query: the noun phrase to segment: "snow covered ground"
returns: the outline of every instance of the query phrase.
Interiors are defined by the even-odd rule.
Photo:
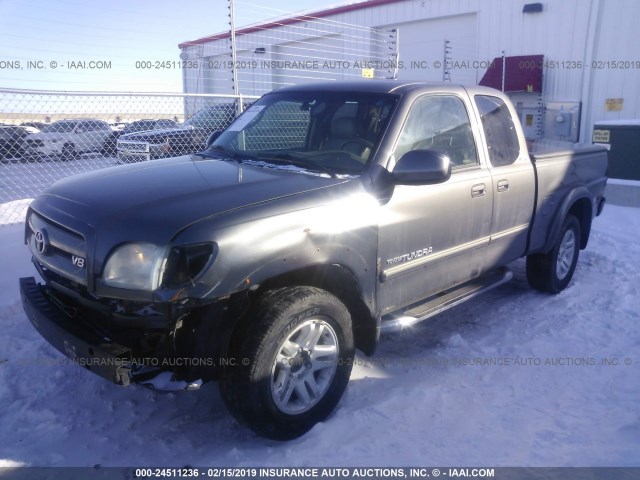
[[[118,388],[80,368],[62,363],[62,356],[37,335],[22,313],[17,287],[17,277],[33,273],[28,254],[21,242],[22,225],[0,226],[0,465],[63,466],[180,466],[187,465],[210,466],[370,466],[640,466],[640,230],[640,208],[607,206],[603,215],[595,221],[589,248],[582,252],[573,283],[557,297],[538,293],[527,287],[522,261],[514,264],[515,280],[403,333],[384,338],[374,358],[359,357],[346,395],[334,415],[299,440],[283,443],[265,440],[238,426],[225,409],[215,384],[196,392],[161,394],[140,387]]]

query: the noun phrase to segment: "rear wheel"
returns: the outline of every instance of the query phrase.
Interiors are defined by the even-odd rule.
[[[565,220],[558,240],[550,252],[543,254],[536,254],[528,256],[526,266],[527,278],[531,286],[538,290],[553,293],[558,293],[567,287],[572,277],[576,267],[580,248],[580,224],[576,217],[569,213]]]
[[[351,373],[354,346],[350,314],[344,305],[334,296],[325,291],[311,287],[291,287],[269,291],[262,297],[254,314],[242,331],[237,332],[231,347],[230,357],[235,359],[235,365],[226,368],[220,381],[221,392],[227,406],[235,417],[261,435],[275,440],[286,440],[298,437],[329,416],[337,405],[345,390]]]

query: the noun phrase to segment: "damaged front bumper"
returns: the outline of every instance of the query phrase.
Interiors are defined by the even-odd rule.
[[[20,278],[20,289],[23,308],[29,320],[40,334],[53,346],[73,362],[114,383],[125,386],[133,382],[133,359],[131,350],[126,347],[112,343],[87,327],[80,322],[75,321],[54,304],[43,291],[43,287],[37,284],[33,277]]]
[[[172,373],[156,366],[159,361],[155,358],[137,358],[132,349],[112,341],[92,329],[79,318],[70,316],[52,301],[42,285],[37,284],[33,277],[20,278],[20,289],[23,308],[30,321],[43,338],[74,363],[118,385],[127,386],[132,383],[139,383],[158,390],[196,390],[203,382],[174,380]]]

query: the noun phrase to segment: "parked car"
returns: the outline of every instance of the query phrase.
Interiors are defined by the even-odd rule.
[[[48,124],[43,122],[22,122],[20,126],[26,127],[30,127],[35,129],[38,131],[42,131],[46,126],[47,128]]]
[[[44,338],[74,362],[119,385],[138,383],[161,389],[196,389],[206,381],[219,380],[223,400],[235,417],[265,437],[282,440],[298,437],[331,414],[347,387],[357,348],[367,355],[373,354],[382,332],[400,331],[511,280],[510,262],[526,256],[526,275],[531,287],[554,295],[569,286],[581,251],[587,247],[593,219],[604,209],[607,161],[606,148],[592,145],[529,152],[515,109],[506,94],[490,88],[382,81],[336,82],[288,87],[266,94],[198,154],[91,172],[57,183],[32,202],[27,213],[25,237],[42,283],[31,277],[20,279],[22,301],[28,318]]]
[[[20,126],[6,126],[0,126],[0,160],[19,159],[23,157],[24,150],[23,145],[24,140],[30,133],[28,129]]]
[[[113,131],[105,141],[102,151],[103,155],[108,156],[112,156],[117,154],[117,142],[119,137],[130,133],[151,131],[155,130],[174,129],[178,128],[178,124],[174,120],[166,119],[141,119],[133,122],[123,127],[125,128]]]
[[[182,155],[197,152],[205,148],[208,137],[214,132],[226,128],[236,116],[236,109],[235,104],[219,104],[202,109],[194,115],[181,126],[174,128],[122,135],[117,141],[118,160],[123,163],[129,163],[141,161]]]
[[[32,156],[60,156],[66,160],[75,158],[82,153],[102,150],[106,138],[113,132],[105,121],[92,119],[73,119],[71,120],[61,120],[48,125],[39,132],[29,135],[25,140],[25,155]]]

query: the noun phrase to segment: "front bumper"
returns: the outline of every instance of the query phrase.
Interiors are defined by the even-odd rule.
[[[111,342],[81,323],[78,319],[70,317],[51,301],[44,292],[44,288],[36,283],[34,277],[20,278],[20,289],[23,308],[29,320],[40,334],[53,346],[73,362],[114,383],[125,386],[132,382],[134,366],[131,349]]]

